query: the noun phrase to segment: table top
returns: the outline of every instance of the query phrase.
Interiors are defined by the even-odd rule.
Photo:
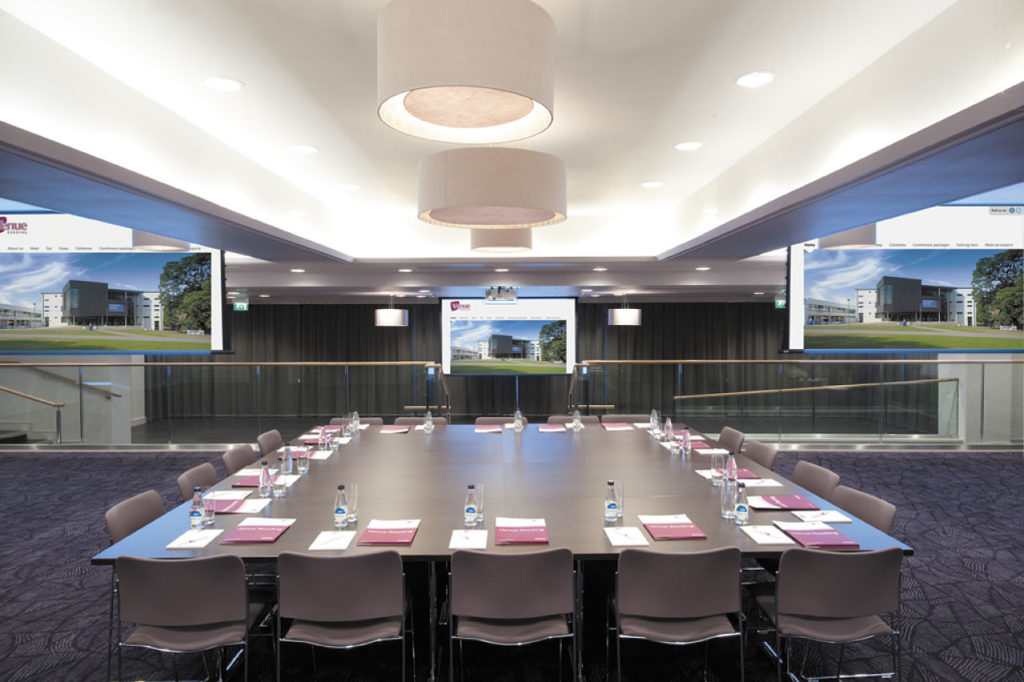
[[[333,529],[334,498],[338,483],[358,484],[358,533],[344,554],[379,551],[381,546],[359,546],[356,541],[371,519],[422,519],[412,545],[391,547],[408,560],[448,559],[451,530],[464,528],[462,507],[467,483],[483,485],[487,551],[510,553],[538,550],[546,545],[494,545],[494,519],[498,516],[546,519],[551,547],[569,547],[578,559],[614,558],[623,548],[612,546],[604,532],[603,503],[608,479],[623,483],[624,519],[613,525],[640,526],[637,514],[686,514],[708,537],[702,540],[650,541],[648,549],[665,552],[690,552],[735,545],[748,557],[777,556],[792,545],[760,545],[720,515],[719,490],[694,470],[710,468],[710,457],[696,450],[688,457],[673,456],[643,429],[611,432],[593,424],[578,432],[541,432],[531,423],[522,432],[476,433],[473,426],[451,425],[427,433],[411,429],[406,433],[381,434],[379,426],[369,426],[327,460],[310,462],[310,471],[291,486],[285,498],[274,499],[257,517],[296,518],[295,523],[273,543],[220,544],[220,537],[198,550],[168,550],[165,546],[188,529],[188,503],[182,504],[144,528],[92,557],[93,564],[108,564],[121,555],[161,558],[182,558],[230,553],[249,561],[273,560],[284,551],[305,552],[320,532]],[[913,549],[854,517],[851,523],[836,524],[836,528],[866,549],[898,546],[910,555]],[[837,507],[741,456],[738,465],[782,483],[781,487],[748,488],[748,495],[801,494],[824,510]],[[751,511],[749,524],[770,524],[775,520],[798,520],[788,511]],[[214,528],[229,530],[249,515],[217,514]],[[217,489],[229,489],[236,475],[219,482]],[[340,551],[316,552],[327,556]]]

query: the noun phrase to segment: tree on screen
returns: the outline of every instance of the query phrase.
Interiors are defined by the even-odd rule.
[[[976,307],[977,322],[979,326],[1015,326],[1019,328],[1024,324],[1024,285],[1022,285],[1022,273],[1024,273],[1024,251],[1014,249],[998,253],[993,256],[980,259],[977,263],[972,278],[973,294]]]
[[[209,253],[195,253],[165,264],[159,280],[159,286],[165,329],[175,331],[200,330],[204,333],[209,333],[211,326],[211,269]]]
[[[541,359],[544,361],[557,362],[564,362],[566,359],[566,322],[563,320],[548,323],[541,327],[539,334],[539,341],[541,349]]]

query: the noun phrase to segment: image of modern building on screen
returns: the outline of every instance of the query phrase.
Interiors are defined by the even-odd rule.
[[[148,292],[111,288],[107,283],[79,280],[69,280],[60,292],[43,292],[43,324],[49,327],[74,326],[132,326],[147,330],[158,331],[162,328],[162,309],[159,292]]]
[[[971,327],[976,326],[973,292],[970,287],[959,287],[929,284],[925,284],[919,279],[890,276],[882,276],[874,289],[856,289],[857,317],[859,322],[942,322]]]

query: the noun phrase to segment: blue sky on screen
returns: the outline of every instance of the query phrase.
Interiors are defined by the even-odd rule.
[[[31,309],[34,302],[41,311],[42,300],[41,293],[60,292],[69,279],[106,282],[110,288],[140,291],[157,291],[159,278],[165,264],[191,254],[184,253],[134,253],[16,253],[0,254],[0,302]]]
[[[475,348],[479,341],[487,340],[492,334],[508,335],[518,339],[538,340],[541,327],[555,320],[474,320],[452,319],[450,323],[451,335],[451,347]]]
[[[974,269],[978,260],[995,255],[1003,250],[933,249],[851,249],[825,250],[819,249],[805,254],[805,297],[843,303],[856,300],[855,289],[864,288],[874,289],[882,275],[920,279],[923,284],[956,287],[970,287]]]

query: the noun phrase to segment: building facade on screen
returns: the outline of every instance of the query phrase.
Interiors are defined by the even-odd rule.
[[[10,329],[33,328],[40,327],[44,325],[43,317],[42,313],[36,310],[9,304],[0,304],[0,329]]]
[[[919,279],[888,276],[882,276],[874,289],[856,289],[857,313],[857,322],[944,322],[969,327],[977,326],[973,290],[969,287],[957,287],[925,284]]]
[[[110,288],[107,283],[78,280],[69,280],[60,292],[43,292],[43,325],[49,327],[72,326],[128,326],[155,331],[162,330],[162,309],[159,293]]]

